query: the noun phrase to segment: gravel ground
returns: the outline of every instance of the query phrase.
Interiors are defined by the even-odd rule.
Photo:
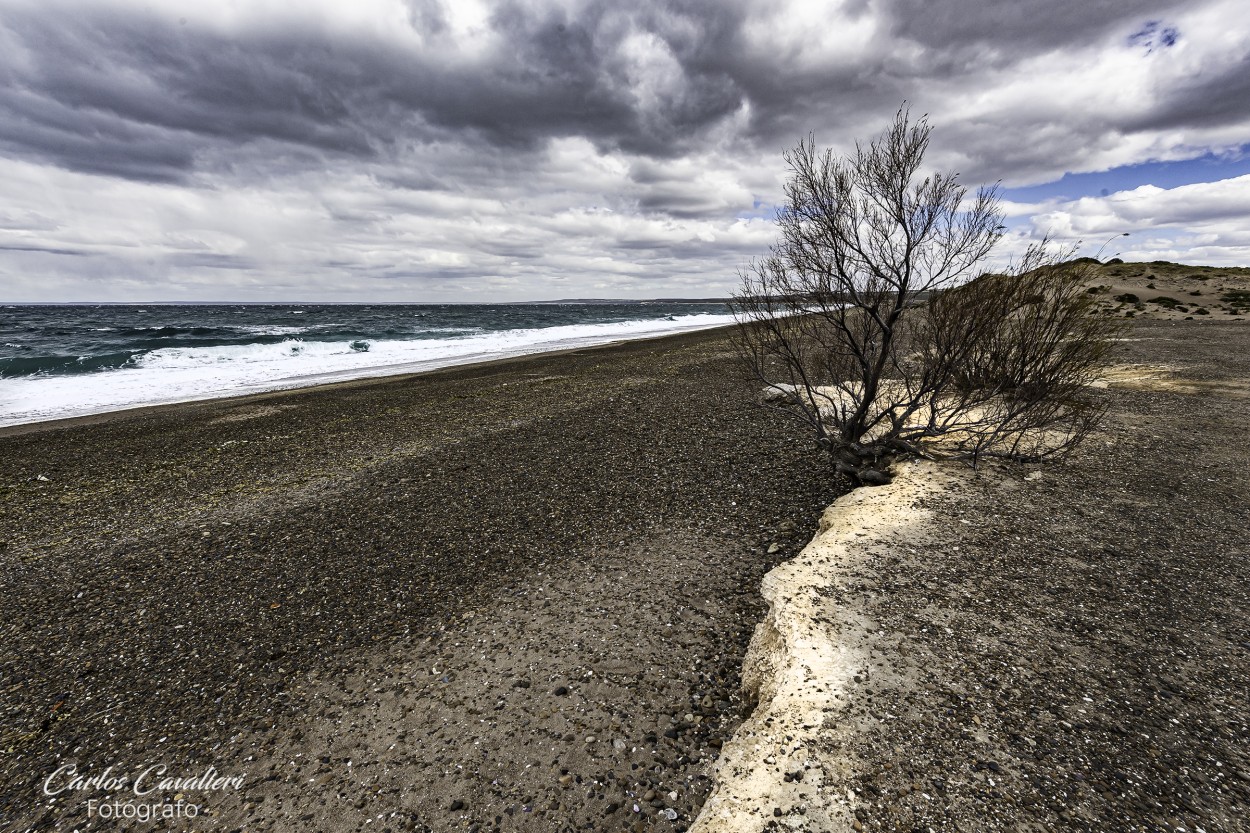
[[[88,425],[0,437],[0,693],[0,825],[7,829],[128,829],[87,818],[86,800],[109,796],[99,787],[46,799],[42,780],[66,761],[93,775],[112,763],[125,775],[161,761],[174,773],[246,773],[241,789],[154,792],[201,802],[206,814],[169,830],[682,830],[703,803],[714,753],[750,706],[738,692],[742,650],[762,610],[755,591],[762,573],[808,540],[821,509],[839,494],[801,434],[754,404],[717,335],[704,334],[403,379],[167,409]],[[1250,577],[1246,563],[1250,331],[1237,324],[1139,323],[1120,360],[1138,366],[1111,386],[1108,426],[1067,464],[989,467],[927,501],[939,520],[907,546],[875,549],[842,580],[853,642],[872,659],[823,741],[822,756],[841,759],[854,830],[1249,830],[1250,736],[1245,710],[1250,670]],[[765,827],[803,829],[803,815],[760,819]]]
[[[708,791],[707,770],[721,741],[744,713],[738,678],[743,651],[762,610],[756,591],[762,573],[804,544],[839,487],[798,429],[757,405],[720,333],[703,333],[404,378],[168,408],[0,435],[0,829],[12,830],[154,829],[151,825],[102,818],[88,801],[194,803],[203,814],[169,821],[170,830],[684,830]],[[245,775],[241,788],[170,787],[140,798],[105,784],[44,796],[44,780],[68,763],[85,775],[136,777],[148,765],[165,764],[169,776]]]
[[[846,780],[857,806],[854,830],[1250,831],[1250,564],[1247,560],[1247,501],[1250,496],[1250,330],[1239,324],[1138,324],[1119,359],[1139,367],[1107,392],[1113,403],[1106,428],[1065,464],[991,468],[927,502],[937,515],[929,538],[867,558],[848,602],[869,624],[862,634],[847,635],[875,653],[871,668],[827,738],[825,753],[844,756],[856,774]]]

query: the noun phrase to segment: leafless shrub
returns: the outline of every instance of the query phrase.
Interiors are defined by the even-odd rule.
[[[1103,409],[1088,386],[1106,359],[1116,323],[1088,314],[1094,302],[1087,292],[1090,264],[1049,255],[1045,244],[1033,248],[1011,274],[972,276],[1002,234],[1002,215],[994,188],[969,195],[950,172],[919,176],[931,129],[924,118],[913,124],[902,110],[889,130],[847,158],[817,153],[811,137],[785,155],[792,173],[786,187],[787,204],[778,217],[780,237],[768,256],[748,265],[734,301],[740,348],[767,389],[766,398],[804,419],[840,470],[868,483],[884,482],[883,465],[898,454],[976,459],[986,455],[1036,459],[1069,451],[1097,423]]]

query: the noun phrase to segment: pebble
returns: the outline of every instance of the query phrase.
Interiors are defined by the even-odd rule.
[[[548,408],[546,390],[519,405],[509,395],[479,406],[473,395],[493,389],[497,374],[445,381],[361,388],[362,409],[349,424],[337,423],[337,396],[272,416],[261,431],[272,453],[255,464],[256,484],[238,461],[219,472],[188,457],[196,444],[216,444],[260,424],[131,431],[125,421],[82,431],[136,451],[109,464],[133,473],[159,450],[162,471],[188,473],[186,488],[105,494],[75,506],[66,531],[96,530],[65,549],[67,563],[102,579],[68,614],[86,621],[103,610],[92,596],[116,583],[119,614],[132,614],[141,596],[153,627],[128,628],[125,641],[85,656],[77,649],[59,657],[59,674],[103,708],[118,700],[114,674],[76,678],[88,659],[115,651],[140,658],[165,637],[194,659],[175,671],[162,660],[127,695],[188,706],[185,746],[216,761],[252,755],[266,794],[246,829],[360,798],[374,820],[361,830],[509,828],[533,818],[535,829],[582,829],[615,802],[615,833],[634,804],[627,791],[681,782],[680,802],[659,786],[628,820],[650,830],[652,815],[692,817],[707,791],[708,746],[693,713],[726,733],[741,719],[736,674],[760,606],[760,532],[778,524],[780,506],[812,527],[831,490],[822,467],[771,422],[724,372],[699,372],[716,395],[691,394],[685,354],[723,351],[709,336],[690,336],[713,347],[684,350],[671,366],[629,357],[628,378],[656,377],[631,391],[645,406],[622,419],[609,404],[588,422],[581,406],[605,402],[592,384],[555,393],[578,404]],[[60,539],[63,519],[37,523],[40,497],[7,499],[0,535],[13,548]],[[570,577],[586,569],[607,586],[619,570],[621,586],[603,595],[605,644],[591,602],[566,591]],[[113,714],[96,723],[46,734],[52,749],[62,742],[112,743]],[[515,411],[533,412],[535,445],[484,430]],[[197,593],[182,595],[186,573],[174,579],[160,553],[171,559],[192,554]],[[291,728],[305,709],[326,728],[293,745]],[[142,710],[133,729],[119,727],[121,749],[147,746]],[[639,640],[606,626],[610,621],[659,627]],[[14,709],[45,713],[48,705],[10,690]],[[361,740],[350,771],[338,746],[345,737]],[[251,487],[274,483],[275,505],[256,503]],[[28,624],[46,605],[18,603],[16,620]],[[706,467],[702,454],[721,456],[736,448],[734,465]],[[625,753],[648,733],[666,731],[637,757]],[[308,493],[303,476],[316,468],[329,486]],[[751,472],[752,488],[734,494],[735,468]],[[399,474],[411,474],[411,494],[392,501]],[[714,544],[717,573],[705,576],[701,556]],[[88,443],[72,453],[89,461],[109,457]],[[329,753],[326,771],[293,753]],[[618,749],[605,763],[587,737]],[[130,573],[99,573],[115,554]],[[403,673],[412,656],[422,658],[420,678]],[[24,751],[11,771],[34,772]],[[292,656],[268,666],[277,643]],[[39,457],[71,457],[48,443]],[[676,584],[661,598],[654,596],[655,581]],[[395,819],[380,815],[385,806],[407,806]],[[34,624],[29,641],[60,623]],[[213,631],[225,609],[240,615]],[[617,477],[622,463],[631,463],[633,478]],[[457,592],[481,581],[482,594]],[[249,611],[281,611],[250,621]],[[731,369],[730,358],[703,367]],[[97,510],[117,526],[87,516]],[[551,811],[554,795],[568,807]],[[656,546],[661,528],[673,535]],[[706,401],[719,403],[709,420]]]

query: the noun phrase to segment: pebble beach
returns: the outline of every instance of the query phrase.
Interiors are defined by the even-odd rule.
[[[138,820],[100,817],[99,799],[121,796],[155,764],[188,779],[147,795],[164,807],[196,802],[197,814],[168,829],[209,830],[1053,830],[1242,831],[1250,796],[1250,737],[1240,705],[1250,683],[1245,552],[1247,330],[1238,324],[1141,322],[1125,337],[1104,387],[1111,406],[1105,426],[1068,462],[903,469],[892,486],[849,494],[792,421],[761,406],[721,332],[712,331],[405,377],[10,429],[0,438],[3,720],[0,820],[7,830],[152,829]],[[793,651],[768,630],[801,592],[805,633],[840,654],[808,687],[824,699],[788,732],[770,709],[792,694],[767,660]],[[121,780],[74,785],[67,769]],[[746,794],[733,776],[754,771]],[[897,524],[872,507],[889,503]]]
[[[245,774],[242,790],[203,795],[201,815],[177,823],[204,830],[562,830],[609,824],[671,830],[688,825],[709,788],[708,765],[747,709],[738,681],[742,655],[763,607],[756,588],[766,570],[801,547],[838,488],[807,440],[783,415],[758,407],[721,330],[419,375],[14,428],[0,439],[0,559],[1,731],[0,827],[22,830],[116,829],[117,821],[89,816],[90,789],[45,796],[43,782],[67,761],[86,773],[138,771],[161,762],[173,772]]]

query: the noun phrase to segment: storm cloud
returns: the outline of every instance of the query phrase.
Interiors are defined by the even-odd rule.
[[[8,300],[375,298],[379,300],[517,299],[578,295],[724,294],[734,286],[736,267],[771,242],[770,218],[785,175],[779,154],[807,132],[841,152],[877,132],[904,101],[936,124],[932,162],[959,170],[968,184],[1029,185],[1084,171],[1239,152],[1250,127],[1250,36],[1237,3],[1058,0],[1043,7],[953,0],[852,0],[830,3],[562,2],[442,3],[437,0],[228,4],[53,2],[0,2],[0,277]],[[1242,257],[1207,241],[1204,257]],[[1053,223],[1056,205],[1035,207]]]

